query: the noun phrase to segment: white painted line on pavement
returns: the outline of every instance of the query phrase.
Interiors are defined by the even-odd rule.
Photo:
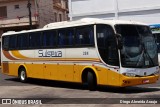
[[[147,87],[150,88],[156,88],[160,89],[160,87]]]

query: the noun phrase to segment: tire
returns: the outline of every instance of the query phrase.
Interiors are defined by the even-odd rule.
[[[25,68],[21,68],[19,72],[19,78],[21,82],[26,82],[27,80],[27,76]]]
[[[97,84],[96,83],[96,79],[93,73],[89,72],[88,71],[87,77],[88,89],[91,91],[95,91],[96,89]]]

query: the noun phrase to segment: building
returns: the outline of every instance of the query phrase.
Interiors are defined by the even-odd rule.
[[[40,28],[47,24],[52,22],[63,21],[68,19],[68,5],[67,7],[68,1],[66,0],[0,0],[0,35],[2,35],[2,33],[9,31],[17,31],[26,30],[30,29],[29,22],[29,12],[27,4],[28,6],[28,1],[30,1],[31,5],[31,10],[32,28],[34,29],[36,28]]]
[[[160,0],[69,0],[69,16],[71,20],[75,20],[86,17],[98,18],[107,19],[118,19],[129,20],[133,20],[142,22],[150,24],[160,23]]]
[[[13,31],[30,30],[29,9],[28,7],[31,6],[31,11],[32,29],[40,28],[49,23],[51,23],[59,21],[63,21],[68,20],[68,0],[0,0],[0,43],[1,41],[1,35],[5,32],[9,31]],[[30,6],[29,4],[30,2]]]
[[[37,0],[38,8],[39,18],[38,16],[39,20],[39,23],[40,21],[39,27],[42,27],[47,24],[53,22],[65,21],[68,20],[68,11],[69,13],[68,6],[68,0]]]

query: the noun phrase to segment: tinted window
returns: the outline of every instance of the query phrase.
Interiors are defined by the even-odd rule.
[[[28,34],[21,34],[17,36],[17,38],[18,42],[17,42],[19,50],[20,49],[26,49],[28,46]]]
[[[97,42],[99,53],[104,62],[106,62],[108,64],[112,65],[117,66],[119,65],[118,56],[118,51],[115,37],[114,36],[114,32],[111,26],[105,25],[97,25],[96,29],[97,27],[96,33],[97,31]]]
[[[58,46],[64,46],[66,44],[65,41],[66,33],[65,35],[65,30],[59,30],[58,33]]]
[[[29,37],[30,41],[29,44],[30,42],[30,48],[40,48],[42,44],[41,37],[41,32],[35,32],[33,33],[29,33]]]
[[[66,29],[66,45],[68,45],[72,46],[74,42],[74,30],[72,29]]]
[[[160,53],[160,33],[156,33],[158,34],[153,34],[155,38],[157,43],[158,53]]]
[[[15,35],[11,35],[9,38],[9,48],[12,49],[16,49],[17,47],[17,36]]]
[[[73,45],[74,34],[74,30],[70,28],[66,28],[68,29],[62,29],[58,31],[58,45],[61,46],[69,46]]]
[[[46,47],[55,47],[56,45],[56,31],[44,31],[43,34],[43,46]]]
[[[3,49],[8,50],[9,46],[9,36],[5,36],[4,38],[3,36],[2,42],[3,44],[2,45]]]
[[[93,27],[91,26],[83,26],[85,27],[80,27],[76,29],[76,45],[93,45],[94,43],[94,38]]]

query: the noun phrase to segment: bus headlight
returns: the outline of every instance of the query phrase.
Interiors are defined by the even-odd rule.
[[[160,73],[158,69],[156,72],[154,72],[155,75],[159,75]]]
[[[123,73],[123,75],[130,77],[135,77],[136,75],[136,74],[128,72],[129,73]]]
[[[155,75],[159,75],[160,74],[160,70],[159,67],[157,67],[155,72],[154,73]]]

